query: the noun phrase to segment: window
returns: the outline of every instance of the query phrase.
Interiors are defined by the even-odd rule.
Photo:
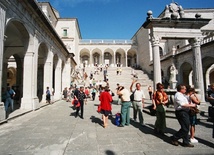
[[[63,36],[66,37],[67,37],[67,29],[63,29]]]

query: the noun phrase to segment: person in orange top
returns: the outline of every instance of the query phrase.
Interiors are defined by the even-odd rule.
[[[168,98],[167,94],[163,91],[164,87],[163,84],[159,83],[158,82],[156,86],[157,90],[157,91],[154,92],[153,95],[152,101],[154,106],[154,109],[156,109],[156,116],[155,129],[155,133],[160,133],[158,134],[164,135],[164,130],[166,127],[166,117],[165,119],[166,114],[164,106],[168,103]]]
[[[100,94],[99,101],[100,99],[101,112],[103,115],[102,114],[103,124],[104,129],[108,124],[108,118],[109,114],[111,114],[112,107],[111,109],[111,107],[112,97],[109,92],[110,90],[108,86],[106,86],[105,89],[105,91]]]

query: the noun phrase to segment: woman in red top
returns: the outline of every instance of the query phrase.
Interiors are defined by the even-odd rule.
[[[107,85],[105,88],[105,91],[100,94],[99,101],[100,99],[101,112],[103,115],[102,114],[103,124],[104,129],[107,125],[108,123],[108,115],[111,114],[111,109],[112,109],[111,107],[112,97],[109,92],[109,88]]]

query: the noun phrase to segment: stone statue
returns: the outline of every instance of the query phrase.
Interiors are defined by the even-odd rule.
[[[170,68],[170,76],[169,83],[176,82],[177,82],[176,78],[176,74],[178,74],[178,72],[174,65],[173,64]]]

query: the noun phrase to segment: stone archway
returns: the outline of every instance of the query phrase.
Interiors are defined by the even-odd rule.
[[[45,43],[41,43],[38,49],[38,66],[37,81],[37,96],[39,100],[39,102],[41,102],[43,98],[44,92],[45,94],[43,87],[44,89],[44,69],[45,63],[47,59],[48,53],[48,48]]]
[[[204,37],[203,36],[201,28],[209,23],[210,19],[202,19],[200,15],[198,14],[195,15],[195,18],[185,18],[185,14],[183,9],[182,6],[181,6],[176,3],[171,3],[169,6],[167,5],[165,10],[161,17],[155,18],[152,15],[152,11],[148,11],[147,15],[148,15],[147,19],[142,26],[142,27],[146,29],[150,29],[150,35],[153,54],[153,68],[154,72],[153,76],[154,82],[153,80],[154,89],[156,83],[161,82],[161,76],[160,78],[161,72],[160,53],[159,49],[161,41],[165,39],[175,39],[188,40],[191,46],[193,55],[194,75],[194,82],[195,88],[200,90],[201,100],[202,102],[205,99],[204,86],[202,66],[201,55],[200,43],[200,39]]]
[[[187,62],[183,63],[180,67],[180,73],[179,71],[180,77],[180,83],[184,84],[185,85],[190,85],[189,76],[190,78],[190,73],[192,72],[192,68],[191,64],[190,64]]]
[[[137,67],[137,55],[136,50],[132,49],[130,49],[129,51],[128,49],[127,56],[127,66],[130,67]]]
[[[5,34],[4,35],[6,36],[4,41],[3,62],[2,83],[2,87],[6,87],[8,82],[10,86],[16,86],[13,88],[17,89],[14,91],[20,91],[18,92],[19,96],[17,97],[17,101],[19,104],[23,95],[23,80],[24,74],[23,76],[24,64],[24,57],[25,57],[29,41],[29,34],[24,24],[19,21],[15,20],[10,20],[7,25],[5,30]],[[13,79],[8,79],[8,70],[10,74],[11,74],[13,70]],[[19,106],[13,106],[16,108],[20,108],[20,104],[19,105]],[[11,71],[11,66],[13,69]]]

